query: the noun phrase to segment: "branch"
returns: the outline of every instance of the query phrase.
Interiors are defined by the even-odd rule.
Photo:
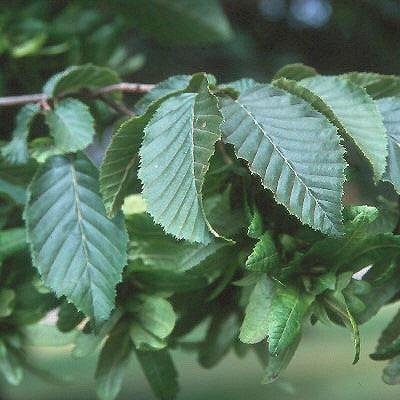
[[[107,86],[93,90],[85,91],[85,94],[91,97],[101,97],[105,94],[118,91],[124,92],[135,93],[145,93],[151,90],[154,86],[153,84],[149,84],[133,83],[122,82],[117,84]],[[31,103],[41,103],[46,101],[50,99],[50,97],[43,93],[37,93],[35,94],[14,96],[4,97],[0,97],[0,107],[3,107],[19,105]],[[67,93],[70,95],[76,94],[74,95],[81,94],[79,92],[75,93]],[[57,97],[65,97],[67,94],[62,94]]]

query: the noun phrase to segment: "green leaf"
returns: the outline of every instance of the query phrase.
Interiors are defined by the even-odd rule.
[[[147,93],[135,104],[134,109],[135,114],[144,114],[147,110],[150,105],[157,100],[174,93],[175,92],[183,90],[188,86],[190,81],[192,77],[189,75],[175,75],[177,76],[172,76],[156,85],[154,88]]]
[[[100,170],[100,189],[107,212],[108,216],[114,216],[116,212],[120,209],[128,190],[128,186],[135,174],[138,163],[138,155],[140,146],[144,136],[144,129],[161,103],[168,98],[181,92],[187,85],[189,81],[184,75],[185,79],[179,80],[180,84],[176,82],[172,84],[172,77],[170,82],[166,81],[160,84],[163,88],[158,88],[152,89],[156,92],[151,95],[152,91],[147,94],[150,96],[142,101],[143,109],[147,110],[144,115],[133,117],[124,122],[113,135],[111,142],[104,157]]]
[[[39,163],[43,163],[49,158],[55,155],[60,155],[64,152],[57,148],[54,143],[54,139],[50,137],[41,137],[35,139],[31,141],[30,146],[30,151],[31,157]]]
[[[160,350],[158,351],[146,351],[148,352],[137,351],[136,353],[138,360],[149,383],[155,395],[161,400],[171,400],[175,399],[178,391],[177,372],[168,351],[166,350]]]
[[[85,156],[79,154],[75,159],[59,156],[53,157],[39,168],[29,188],[30,194],[24,213],[34,266],[39,270],[45,284],[59,296],[63,295],[79,309],[99,323],[107,318],[114,306],[115,286],[121,279],[122,271],[126,263],[126,250],[127,236],[121,214],[110,221],[106,216],[104,207],[98,191],[97,170]]]
[[[84,315],[76,309],[76,308],[73,304],[65,302],[60,307],[58,314],[57,324],[57,328],[62,332],[68,332],[72,330],[84,319]]]
[[[227,88],[231,88],[233,89],[240,94],[250,88],[258,84],[254,79],[250,78],[242,78],[242,79],[231,82],[225,83],[226,84],[221,84],[219,87],[223,89]]]
[[[325,295],[324,300],[329,309],[352,331],[353,340],[354,344],[354,355],[353,364],[355,364],[359,361],[360,349],[360,336],[358,326],[354,318],[349,309],[345,298],[341,292],[338,291],[333,293],[329,293]]]
[[[223,11],[217,0],[205,0],[201,1],[191,0],[134,0],[129,3],[133,11],[130,15],[130,20],[141,30],[149,34],[164,43],[191,44],[207,44],[229,40],[232,35],[232,31],[228,21],[223,12]]]
[[[325,233],[336,235],[341,232],[341,201],[345,164],[342,148],[334,128],[305,101],[286,92],[268,85],[258,85],[241,94],[237,100],[223,99],[222,111],[224,116],[223,132],[225,141],[234,145],[237,156],[248,161],[250,170],[260,176],[264,187],[272,190],[278,203],[284,204],[287,209],[304,223]]]
[[[246,269],[253,272],[265,272],[273,270],[280,265],[280,257],[271,234],[270,232],[265,232],[260,238],[256,244],[252,252],[249,256],[246,261]]]
[[[273,80],[276,80],[281,78],[285,78],[290,80],[299,81],[306,78],[312,77],[318,75],[317,71],[313,68],[309,66],[299,63],[290,64],[283,67],[275,74]]]
[[[18,360],[13,353],[0,338],[0,371],[9,384],[14,385],[18,385],[22,381],[23,375],[23,370]]]
[[[40,111],[40,106],[37,104],[27,104],[20,109],[16,117],[16,125],[12,135],[12,140],[8,144],[1,148],[1,155],[6,161],[12,164],[25,164],[28,160],[29,157],[27,140],[31,125],[35,117]]]
[[[382,333],[380,338],[376,349],[374,353],[369,356],[375,360],[380,360],[389,359],[400,354],[400,312],[398,312],[389,324]]]
[[[211,368],[217,364],[227,353],[237,338],[239,329],[239,323],[237,314],[230,312],[224,312],[223,309],[219,309],[214,315],[208,328],[205,340],[201,344],[198,355],[198,359],[201,366],[205,368]]]
[[[144,301],[137,314],[135,322],[132,325],[130,329],[130,335],[135,345],[138,350],[157,350],[165,347],[167,344],[165,340],[173,330],[176,321],[176,317],[173,309],[170,303],[166,300],[159,297],[145,296]]]
[[[250,224],[248,228],[247,235],[252,238],[257,239],[259,239],[262,235],[264,231],[264,227],[262,215],[261,214],[257,208],[255,208],[251,217]]]
[[[260,277],[251,293],[248,304],[245,311],[245,317],[240,330],[239,339],[244,343],[248,343],[252,344],[257,343],[266,338],[268,334],[268,315],[274,293],[274,285],[270,279],[264,274],[260,276]]]
[[[26,232],[24,228],[12,228],[0,232],[0,262],[6,258],[21,252],[27,247]]]
[[[108,68],[88,64],[80,66],[71,66],[62,72],[55,75],[49,79],[43,88],[43,92],[47,95],[52,97],[66,94],[76,92],[83,89],[95,89],[118,83],[120,82],[120,79],[116,73]]]
[[[382,378],[385,383],[391,385],[395,385],[400,384],[400,356],[396,356],[398,357],[393,358],[390,362],[384,369]]]
[[[16,295],[14,290],[5,288],[0,290],[0,318],[4,318],[10,316],[12,313],[14,308],[14,304]]]
[[[160,269],[171,271],[177,273],[188,271],[199,264],[208,257],[213,254],[226,245],[224,241],[214,241],[207,245],[197,244],[179,241],[170,236],[165,234],[161,228],[152,221],[149,215],[145,214],[137,214],[131,216],[128,221],[128,228],[131,238],[129,253],[129,261],[134,262],[140,260],[147,266],[151,266]]]
[[[400,194],[400,146],[400,99],[393,97],[381,99],[376,101],[377,106],[383,117],[384,124],[386,128],[388,136],[388,150],[387,167],[383,179],[392,183],[396,191]]]
[[[313,106],[330,120],[339,130],[343,134],[351,138],[369,161],[372,166],[376,180],[380,179],[386,168],[387,146],[387,137],[385,128],[383,124],[382,118],[376,105],[372,99],[364,89],[348,81],[337,77],[318,76],[301,80],[300,85],[309,90],[322,101],[314,101]]]
[[[163,102],[145,129],[145,137],[140,151],[141,163],[138,175],[143,184],[143,194],[148,206],[148,211],[157,223],[163,226],[166,232],[171,234],[180,239],[206,244],[212,241],[213,237],[218,235],[209,224],[204,211],[202,196],[202,187],[205,175],[208,169],[210,158],[214,152],[214,145],[220,137],[220,126],[222,118],[219,112],[217,100],[209,91],[207,78],[205,74],[199,74],[193,77],[189,88],[190,92],[175,96]]]
[[[274,382],[287,367],[292,359],[297,349],[300,342],[301,337],[302,336],[298,335],[294,342],[284,350],[284,351],[277,355],[269,355],[268,362],[265,372],[264,379],[263,377],[262,383],[267,384]]]
[[[390,75],[383,75],[375,73],[359,72],[351,72],[341,76],[359,86],[363,87],[371,97],[375,98],[375,99],[400,95],[400,79],[398,76]]]
[[[63,152],[74,152],[86,148],[92,141],[95,134],[94,121],[87,106],[78,100],[69,98],[57,102],[53,110],[47,112],[45,116],[46,122],[50,129],[50,133],[54,138],[55,146]]]
[[[300,292],[297,288],[288,286],[286,287],[278,287],[272,300],[270,311],[267,322],[268,326],[268,334],[269,352],[273,355],[278,355],[284,351],[288,346],[292,345],[301,332],[303,321],[311,305],[314,300],[314,296]]]
[[[110,335],[102,348],[99,358],[95,375],[96,390],[98,397],[102,400],[115,400],[121,389],[123,380],[128,364],[131,347],[128,336],[124,333]]]

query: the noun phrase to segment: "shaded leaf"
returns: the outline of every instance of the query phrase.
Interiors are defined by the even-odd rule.
[[[31,125],[35,117],[40,111],[40,106],[37,104],[27,104],[20,109],[16,117],[16,125],[12,135],[12,140],[8,144],[1,148],[1,155],[6,161],[12,164],[25,164],[29,158],[27,141]]]
[[[299,81],[306,78],[312,77],[318,75],[317,71],[312,67],[299,63],[290,64],[283,67],[279,70],[275,74],[273,79],[276,80],[282,78],[291,79],[289,80]]]
[[[157,351],[146,351],[148,352],[137,351],[136,354],[140,364],[154,394],[161,400],[171,400],[175,399],[178,391],[177,372],[169,353],[167,350],[161,350]]]
[[[264,272],[271,271],[278,267],[280,263],[280,257],[271,234],[270,232],[265,232],[259,239],[246,261],[246,269],[253,272]]]

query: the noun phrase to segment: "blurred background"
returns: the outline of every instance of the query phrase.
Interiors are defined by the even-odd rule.
[[[173,6],[185,4],[185,0],[140,0],[88,1],[0,0],[0,96],[40,92],[43,84],[50,76],[70,66],[89,62],[112,67],[127,81],[144,82],[158,82],[172,75],[205,71],[213,73],[221,83],[249,76],[261,82],[269,80],[278,69],[288,63],[300,62],[311,65],[322,73],[340,73],[357,70],[393,74],[400,74],[400,0],[231,0],[187,0],[194,14],[183,19]],[[383,364],[368,359],[368,353],[372,352],[380,332],[394,312],[388,307],[376,319],[362,327],[363,347],[361,362],[354,368],[351,364],[352,344],[347,332],[339,328],[328,329],[319,326],[305,332],[303,342],[284,379],[270,386],[260,385],[262,369],[252,354],[240,361],[232,354],[212,371],[201,370],[193,356],[176,350],[175,357],[180,374],[181,390],[180,399],[238,399],[377,400],[394,400],[399,398],[399,389],[382,384],[380,377]],[[70,380],[72,384],[57,386],[34,377],[27,377],[21,387],[12,388],[0,381],[0,397],[6,400],[94,399],[93,376],[95,356],[85,361],[71,359],[68,346],[61,349],[43,347],[32,349],[33,357],[42,366]],[[152,399],[144,378],[136,364],[133,363],[120,399]],[[8,139],[13,126],[15,109],[1,109],[0,139]],[[113,118],[99,109],[94,111],[101,115],[98,129],[109,126]],[[136,100],[133,96],[128,103]]]

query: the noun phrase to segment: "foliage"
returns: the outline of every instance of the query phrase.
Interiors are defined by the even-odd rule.
[[[117,397],[131,357],[136,356],[157,398],[174,399],[179,389],[172,353],[178,346],[195,352],[202,367],[212,368],[232,349],[239,354],[249,348],[260,354],[265,372],[263,382],[272,383],[288,365],[301,341],[303,328],[318,323],[346,326],[354,342],[354,364],[358,361],[360,349],[359,325],[373,317],[381,307],[398,299],[400,240],[398,224],[400,105],[400,77],[359,72],[326,76],[303,64],[285,65],[270,82],[259,83],[249,77],[223,84],[208,72],[173,76],[152,87],[132,106],[135,114],[124,104],[120,75],[125,68],[108,63],[108,67],[85,64],[72,66],[50,77],[43,87],[43,97],[19,108],[9,142],[1,144],[0,177],[0,371],[11,385],[20,383],[24,370],[33,369],[25,350],[31,339],[32,330],[52,310],[57,310],[57,329],[65,335],[73,333],[75,358],[100,350],[95,377],[99,399],[111,400]],[[129,2],[140,9],[134,24],[146,34],[172,43],[186,41],[200,44],[225,40],[233,33],[217,0],[203,2],[214,10],[212,22],[204,18],[203,3],[177,1],[171,2]],[[390,360],[383,373],[388,384],[400,383],[400,325],[398,314],[384,331],[372,358]],[[16,58],[46,52],[47,34],[37,35],[17,45],[7,42],[3,50]],[[87,148],[112,123],[111,141],[97,168]],[[353,187],[368,194],[361,205],[348,202],[346,195]],[[177,24],[176,32],[166,29],[170,20]],[[118,85],[104,94],[98,91],[110,85]],[[163,5],[157,13],[153,12],[154,3]],[[183,35],[193,25],[192,35]]]

